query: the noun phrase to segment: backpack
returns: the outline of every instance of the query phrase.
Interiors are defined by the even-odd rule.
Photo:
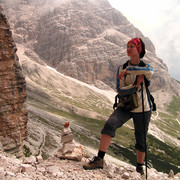
[[[145,85],[148,98],[152,104],[152,111],[156,111],[156,105],[154,99],[154,98],[150,92],[148,88],[149,84],[150,86],[150,81],[147,80],[145,76]],[[120,101],[120,98],[118,93],[115,97],[115,102],[113,106],[113,109],[115,109]],[[141,67],[147,66],[146,65],[141,59],[139,65]],[[124,64],[123,65],[123,71],[128,65],[129,61],[128,61]],[[137,77],[138,77],[137,75],[136,79],[137,81]],[[119,98],[119,102],[117,102],[118,100]]]

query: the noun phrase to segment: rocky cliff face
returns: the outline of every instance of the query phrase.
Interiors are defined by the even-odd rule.
[[[21,150],[22,143],[26,136],[27,132],[26,128],[27,122],[27,113],[24,108],[24,104],[26,97],[26,92],[25,88],[26,86],[25,79],[20,66],[16,52],[17,49],[15,45],[12,37],[12,33],[9,26],[6,18],[2,11],[1,6],[0,7],[0,125],[1,123],[0,130],[0,141],[2,144],[4,150],[12,153],[18,155],[16,156],[21,156]]]
[[[155,55],[155,48],[150,39],[146,37],[137,29],[118,11],[112,8],[109,3],[105,0],[96,1],[92,0],[65,0],[59,1],[51,0],[51,4],[49,0],[44,1],[40,0],[37,1],[33,0],[20,0],[15,3],[8,1],[2,0],[14,32],[15,41],[28,47],[32,50],[47,64],[62,73],[90,84],[93,84],[100,88],[103,88],[102,84],[105,84],[115,89],[116,70],[119,65],[125,62],[128,58],[126,54],[126,42],[133,37],[141,37],[144,41],[146,45],[147,53],[144,59],[147,63],[149,63],[154,67],[155,71],[152,82],[152,87],[154,91],[161,89],[165,89],[167,91],[173,91],[176,95],[179,94],[180,85],[169,76],[167,66]]]

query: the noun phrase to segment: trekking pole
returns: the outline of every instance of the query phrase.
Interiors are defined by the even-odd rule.
[[[143,118],[144,133],[145,148],[145,162],[146,176],[146,180],[147,180],[147,151],[146,136],[146,130],[145,123],[146,125],[145,120],[145,116],[144,107],[144,103],[143,88],[143,81],[141,84],[142,99],[142,104]]]

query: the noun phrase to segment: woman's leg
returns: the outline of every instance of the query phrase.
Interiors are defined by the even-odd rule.
[[[114,111],[106,122],[103,129],[102,128],[101,135],[102,133],[101,138],[100,144],[99,147],[100,152],[101,151],[106,152],[111,142],[112,137],[116,136],[115,135],[116,129],[120,127],[131,118],[130,113],[121,109],[122,108],[119,108]]]
[[[132,113],[133,120],[134,124],[135,132],[136,144],[135,146],[137,150],[136,149],[137,161],[137,165],[136,169],[138,173],[144,174],[142,166],[144,161],[145,156],[146,146],[145,142],[147,134],[149,124],[151,115],[151,112],[145,112],[144,117],[143,119],[143,113]]]
[[[101,135],[101,139],[99,147],[98,155],[91,161],[87,164],[82,167],[85,169],[90,169],[103,168],[103,159],[108,148],[111,142],[112,136],[113,138],[115,136],[115,132],[118,127],[120,127],[131,118],[130,115],[130,113],[119,108],[115,110],[106,122],[103,129],[102,128]]]
[[[137,163],[143,164],[145,156],[145,152],[142,152],[138,150],[136,150],[137,159]]]
[[[131,116],[132,116],[135,130],[136,145],[135,146],[138,151],[137,153],[138,157],[138,160],[140,160],[140,162],[143,157],[142,153],[140,152],[145,152],[145,143],[146,143],[145,141],[149,125],[151,114],[151,112],[149,111],[147,112],[145,112],[144,116],[144,120],[143,118],[143,114],[141,113],[132,113]]]
[[[99,150],[105,152],[106,152],[111,142],[112,137],[110,135],[102,134],[101,137],[100,145],[99,146]]]

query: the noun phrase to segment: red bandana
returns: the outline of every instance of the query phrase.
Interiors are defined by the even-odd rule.
[[[141,42],[139,38],[135,38],[131,39],[128,43],[133,43],[136,47],[139,53],[140,54],[142,50],[142,47]]]

